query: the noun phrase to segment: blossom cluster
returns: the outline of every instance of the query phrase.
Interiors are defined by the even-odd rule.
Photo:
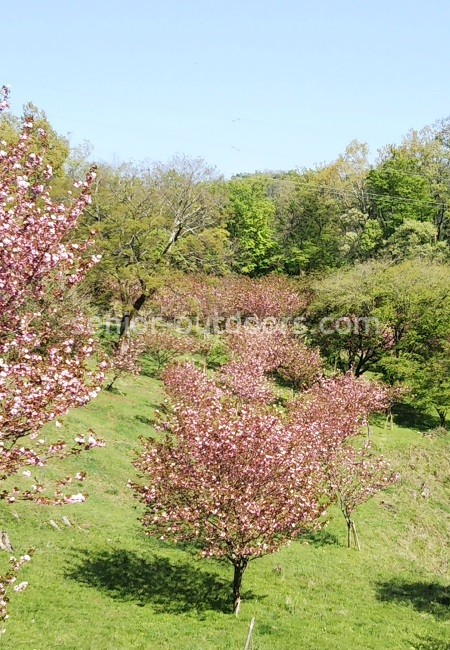
[[[158,372],[178,357],[189,354],[203,353],[207,348],[205,342],[188,335],[177,335],[168,330],[162,329],[138,334],[128,335],[119,340],[110,359],[109,367],[114,375],[109,385],[110,388],[120,376],[124,374],[138,375],[141,371],[141,359],[144,354],[151,356],[156,362]]]
[[[277,276],[269,276],[258,279],[252,279],[240,276],[227,276],[222,278],[186,277],[182,276],[156,292],[149,304],[152,309],[166,319],[174,319],[182,316],[195,317],[202,323],[214,316],[218,319],[224,320],[239,314],[242,319],[253,317],[260,319],[271,318],[294,317],[303,312],[307,301],[300,293],[297,286],[290,280]]]
[[[159,368],[163,367],[174,361],[178,357],[188,355],[201,354],[207,350],[207,346],[204,341],[187,335],[178,335],[168,330],[160,329],[153,332],[149,332],[143,335],[143,344],[145,352],[154,358]]]
[[[244,398],[267,402],[274,398],[273,383],[269,378],[275,376],[287,382],[297,390],[307,388],[315,382],[322,370],[322,362],[319,352],[306,346],[304,342],[290,330],[266,329],[260,329],[256,327],[247,326],[242,328],[235,334],[226,337],[227,343],[233,355],[233,360],[222,369],[222,374],[230,386],[234,386],[234,391],[238,393]]]
[[[351,524],[351,517],[357,507],[381,490],[393,484],[399,480],[399,475],[392,470],[384,458],[375,455],[368,441],[360,448],[347,447],[339,450],[333,463],[329,465],[328,474],[329,486],[336,496],[339,505],[347,522]]]
[[[98,258],[91,253],[93,238],[81,244],[71,242],[70,237],[77,225],[80,215],[91,202],[90,187],[95,178],[95,170],[91,170],[87,176],[63,202],[51,199],[52,168],[43,161],[48,145],[45,131],[36,127],[32,118],[25,116],[17,143],[0,142],[0,452],[0,475],[3,480],[19,472],[21,468],[41,467],[53,456],[61,457],[77,452],[60,440],[37,439],[44,423],[57,422],[71,408],[83,405],[98,394],[103,378],[103,368],[96,368],[94,335],[88,320],[80,314],[74,295],[77,286]],[[8,500],[20,498],[16,488],[12,494],[6,486],[0,497]],[[33,491],[25,490],[23,498],[33,498]],[[0,111],[6,107],[7,95],[0,104]],[[39,500],[41,490],[34,490]]]
[[[17,576],[21,569],[31,560],[32,550],[31,550],[26,554],[25,554],[18,559],[12,555],[9,559],[10,568],[8,572],[0,577],[0,621],[4,622],[9,618],[8,609],[8,592],[11,591],[11,586],[13,592],[20,593],[24,591],[28,586],[28,581],[17,582]],[[1,629],[0,633],[4,633],[6,629]]]
[[[332,379],[320,379],[281,409],[236,388],[235,384],[224,382],[221,375],[211,378],[191,364],[169,366],[163,377],[166,389],[172,400],[172,414],[159,427],[163,439],[146,441],[145,452],[136,465],[147,484],[133,486],[146,507],[144,524],[149,534],[172,540],[198,543],[206,556],[227,558],[234,564],[277,550],[281,545],[303,533],[308,526],[314,525],[325,512],[326,504],[336,499],[336,467],[345,472],[344,457],[349,464],[353,456],[346,442],[360,434],[362,425],[370,413],[385,408],[388,398],[382,388],[349,375]],[[369,478],[378,476],[375,471],[367,477],[358,498],[364,500],[380,488],[380,481],[371,482]],[[262,352],[267,368],[275,367]]]
[[[150,484],[134,487],[147,507],[144,523],[150,533],[179,541],[198,542],[205,556],[227,558],[232,562],[257,557],[274,551],[288,540],[299,535],[323,513],[321,498],[324,486],[314,479],[318,468],[313,454],[298,453],[300,443],[295,432],[275,410],[243,401],[238,404],[229,393],[191,364],[168,368],[164,376],[166,388],[174,400],[173,416],[159,428],[165,435],[163,441],[148,440],[143,457],[135,465]]]

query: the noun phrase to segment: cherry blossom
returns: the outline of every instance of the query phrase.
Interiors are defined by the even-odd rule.
[[[197,544],[205,557],[226,558],[234,565],[233,607],[236,614],[239,610],[242,576],[250,560],[275,551],[292,539],[298,537],[324,513],[324,483],[318,472],[314,448],[298,453],[300,443],[297,429],[291,427],[282,415],[274,409],[245,401],[237,403],[233,395],[191,364],[169,367],[164,374],[165,387],[174,401],[172,416],[158,427],[165,436],[162,441],[148,440],[143,454],[136,466],[148,484],[133,486],[147,509],[143,522],[149,534],[179,542],[186,541]]]
[[[80,452],[80,447],[70,446],[50,432],[44,438],[38,436],[42,426],[52,422],[60,426],[58,419],[72,408],[84,405],[98,394],[104,373],[96,367],[96,347],[91,325],[77,304],[75,292],[78,285],[97,259],[92,253],[93,237],[80,245],[69,242],[80,216],[91,201],[90,188],[95,178],[95,170],[91,169],[85,180],[77,184],[76,190],[61,201],[51,200],[52,168],[43,162],[48,144],[44,130],[36,128],[32,118],[23,119],[18,143],[10,145],[0,141],[0,479],[2,483],[0,498],[11,504],[21,499],[44,503],[64,504],[66,500],[60,489],[65,480],[58,482],[54,496],[44,496],[45,486],[36,479],[33,485],[20,489],[11,480],[18,474],[28,479],[52,458],[63,458]],[[11,573],[0,578],[0,619],[6,619],[7,592],[23,563],[30,559],[29,553],[17,561],[13,557]],[[9,88],[3,87],[0,97],[0,112],[8,107]],[[22,582],[13,589],[19,593],[26,588],[27,582]]]
[[[360,543],[355,523],[353,519],[353,514],[357,507],[381,490],[399,481],[399,475],[394,472],[382,457],[377,457],[371,449],[370,444],[366,443],[363,447],[359,449],[347,446],[340,449],[327,468],[327,476],[330,489],[336,499],[347,525],[347,543],[349,548],[352,544],[352,537],[356,546],[360,551]]]
[[[53,201],[50,196],[51,169],[42,162],[47,145],[45,132],[35,128],[32,118],[23,120],[19,143],[11,145],[2,145],[6,153],[0,160],[0,424],[0,473],[2,477],[9,477],[28,465],[42,467],[50,457],[64,455],[65,446],[60,440],[44,445],[35,439],[44,424],[55,420],[73,407],[82,406],[98,394],[104,374],[92,362],[96,353],[94,337],[89,321],[79,310],[71,306],[70,295],[92,265],[91,240],[81,244],[71,244],[68,239],[84,209],[90,204],[90,188],[96,173],[91,169],[85,181],[78,183],[78,194],[63,203]],[[6,489],[0,496],[7,499],[9,493]]]
[[[273,318],[294,317],[302,313],[306,305],[306,299],[300,293],[294,282],[280,276],[268,276],[257,280],[239,276],[229,276],[222,278],[211,278],[200,276],[181,276],[156,292],[151,302],[152,308],[166,318],[172,319],[184,316],[197,317],[202,324],[217,319],[218,329],[223,329],[226,319],[237,317],[244,319],[251,317],[260,319]]]
[[[174,365],[166,369],[163,376],[165,387],[173,402],[165,409],[169,416],[158,427],[161,438],[146,440],[143,456],[135,463],[143,482],[132,486],[145,507],[143,523],[149,535],[176,542],[187,542],[197,545],[205,557],[225,558],[234,566],[233,607],[235,613],[239,612],[242,577],[249,561],[278,549],[320,522],[328,504],[337,498],[336,488],[344,495],[343,482],[337,481],[341,471],[346,477],[354,458],[348,441],[359,435],[371,412],[385,409],[389,396],[381,387],[350,375],[328,379],[320,376],[307,391],[299,394],[283,408],[271,404],[271,398],[260,391],[271,386],[261,383],[278,364],[270,346],[255,347],[253,358],[258,370],[253,374],[246,354],[253,344],[246,339],[235,345],[245,361],[230,362],[213,379],[190,363]],[[345,492],[348,507],[370,496],[380,482],[367,482],[363,491]],[[376,465],[365,464],[362,480],[376,475]],[[242,372],[243,384],[238,384],[239,368]]]
[[[81,493],[78,493],[65,498],[65,503],[71,504],[82,503],[86,501],[86,496]]]
[[[33,549],[30,549],[28,553],[17,559],[13,556],[9,557],[10,568],[8,572],[0,577],[0,621],[5,621],[9,618],[8,609],[8,602],[9,600],[8,593],[12,586],[14,592],[23,592],[28,586],[28,581],[23,581],[17,585],[14,584],[17,582],[17,576],[22,569],[31,559],[33,553]],[[5,629],[1,629],[0,633],[5,632]]]

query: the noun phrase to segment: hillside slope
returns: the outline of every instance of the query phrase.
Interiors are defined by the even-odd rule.
[[[448,436],[431,439],[414,430],[397,427],[392,431],[374,427],[374,441],[397,466],[402,475],[402,483],[368,503],[356,515],[363,551],[347,550],[345,524],[338,512],[331,512],[330,523],[322,532],[251,564],[245,577],[243,610],[238,620],[229,614],[231,591],[231,568],[212,561],[198,561],[190,551],[173,548],[145,537],[139,523],[139,510],[126,483],[134,476],[131,464],[134,450],[139,449],[139,436],[151,434],[152,413],[162,399],[161,384],[144,376],[119,382],[120,393],[102,393],[97,400],[65,418],[63,431],[67,440],[91,427],[108,442],[106,447],[72,460],[72,467],[88,471],[86,488],[90,496],[86,504],[55,508],[37,507],[26,504],[1,505],[2,519],[18,554],[33,544],[37,549],[33,559],[20,578],[31,583],[26,593],[13,596],[7,630],[1,641],[5,648],[42,650],[50,648],[83,649],[219,650],[244,648],[250,618],[255,617],[254,649],[404,650],[408,649],[441,650],[450,648],[450,604],[448,558],[450,533]],[[62,528],[60,532],[50,527],[51,518]],[[73,526],[63,524],[62,516],[68,517]]]

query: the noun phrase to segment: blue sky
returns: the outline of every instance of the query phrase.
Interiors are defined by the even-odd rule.
[[[63,134],[70,132],[73,144],[88,139],[94,146],[93,157],[99,160],[165,160],[176,152],[202,157],[226,174],[269,169],[290,169],[333,160],[353,138],[368,142],[373,152],[384,144],[397,141],[411,127],[418,128],[450,114],[450,3],[446,0],[259,0],[223,1],[189,0],[89,0],[26,0],[0,3],[1,42],[0,82],[11,84],[14,113],[29,99],[45,110],[54,127]]]

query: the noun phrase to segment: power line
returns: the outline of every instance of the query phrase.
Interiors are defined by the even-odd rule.
[[[413,203],[417,205],[426,206],[444,207],[447,203],[443,202],[439,202],[431,200],[425,200],[386,193],[381,194],[363,190],[362,195],[368,199],[387,198],[398,202],[409,203]],[[313,189],[321,190],[322,189],[327,191],[331,194],[334,194],[343,197],[347,196],[354,199],[357,198],[357,194],[349,190],[334,188],[324,184],[314,184]],[[308,185],[307,180],[303,184],[306,188]]]

